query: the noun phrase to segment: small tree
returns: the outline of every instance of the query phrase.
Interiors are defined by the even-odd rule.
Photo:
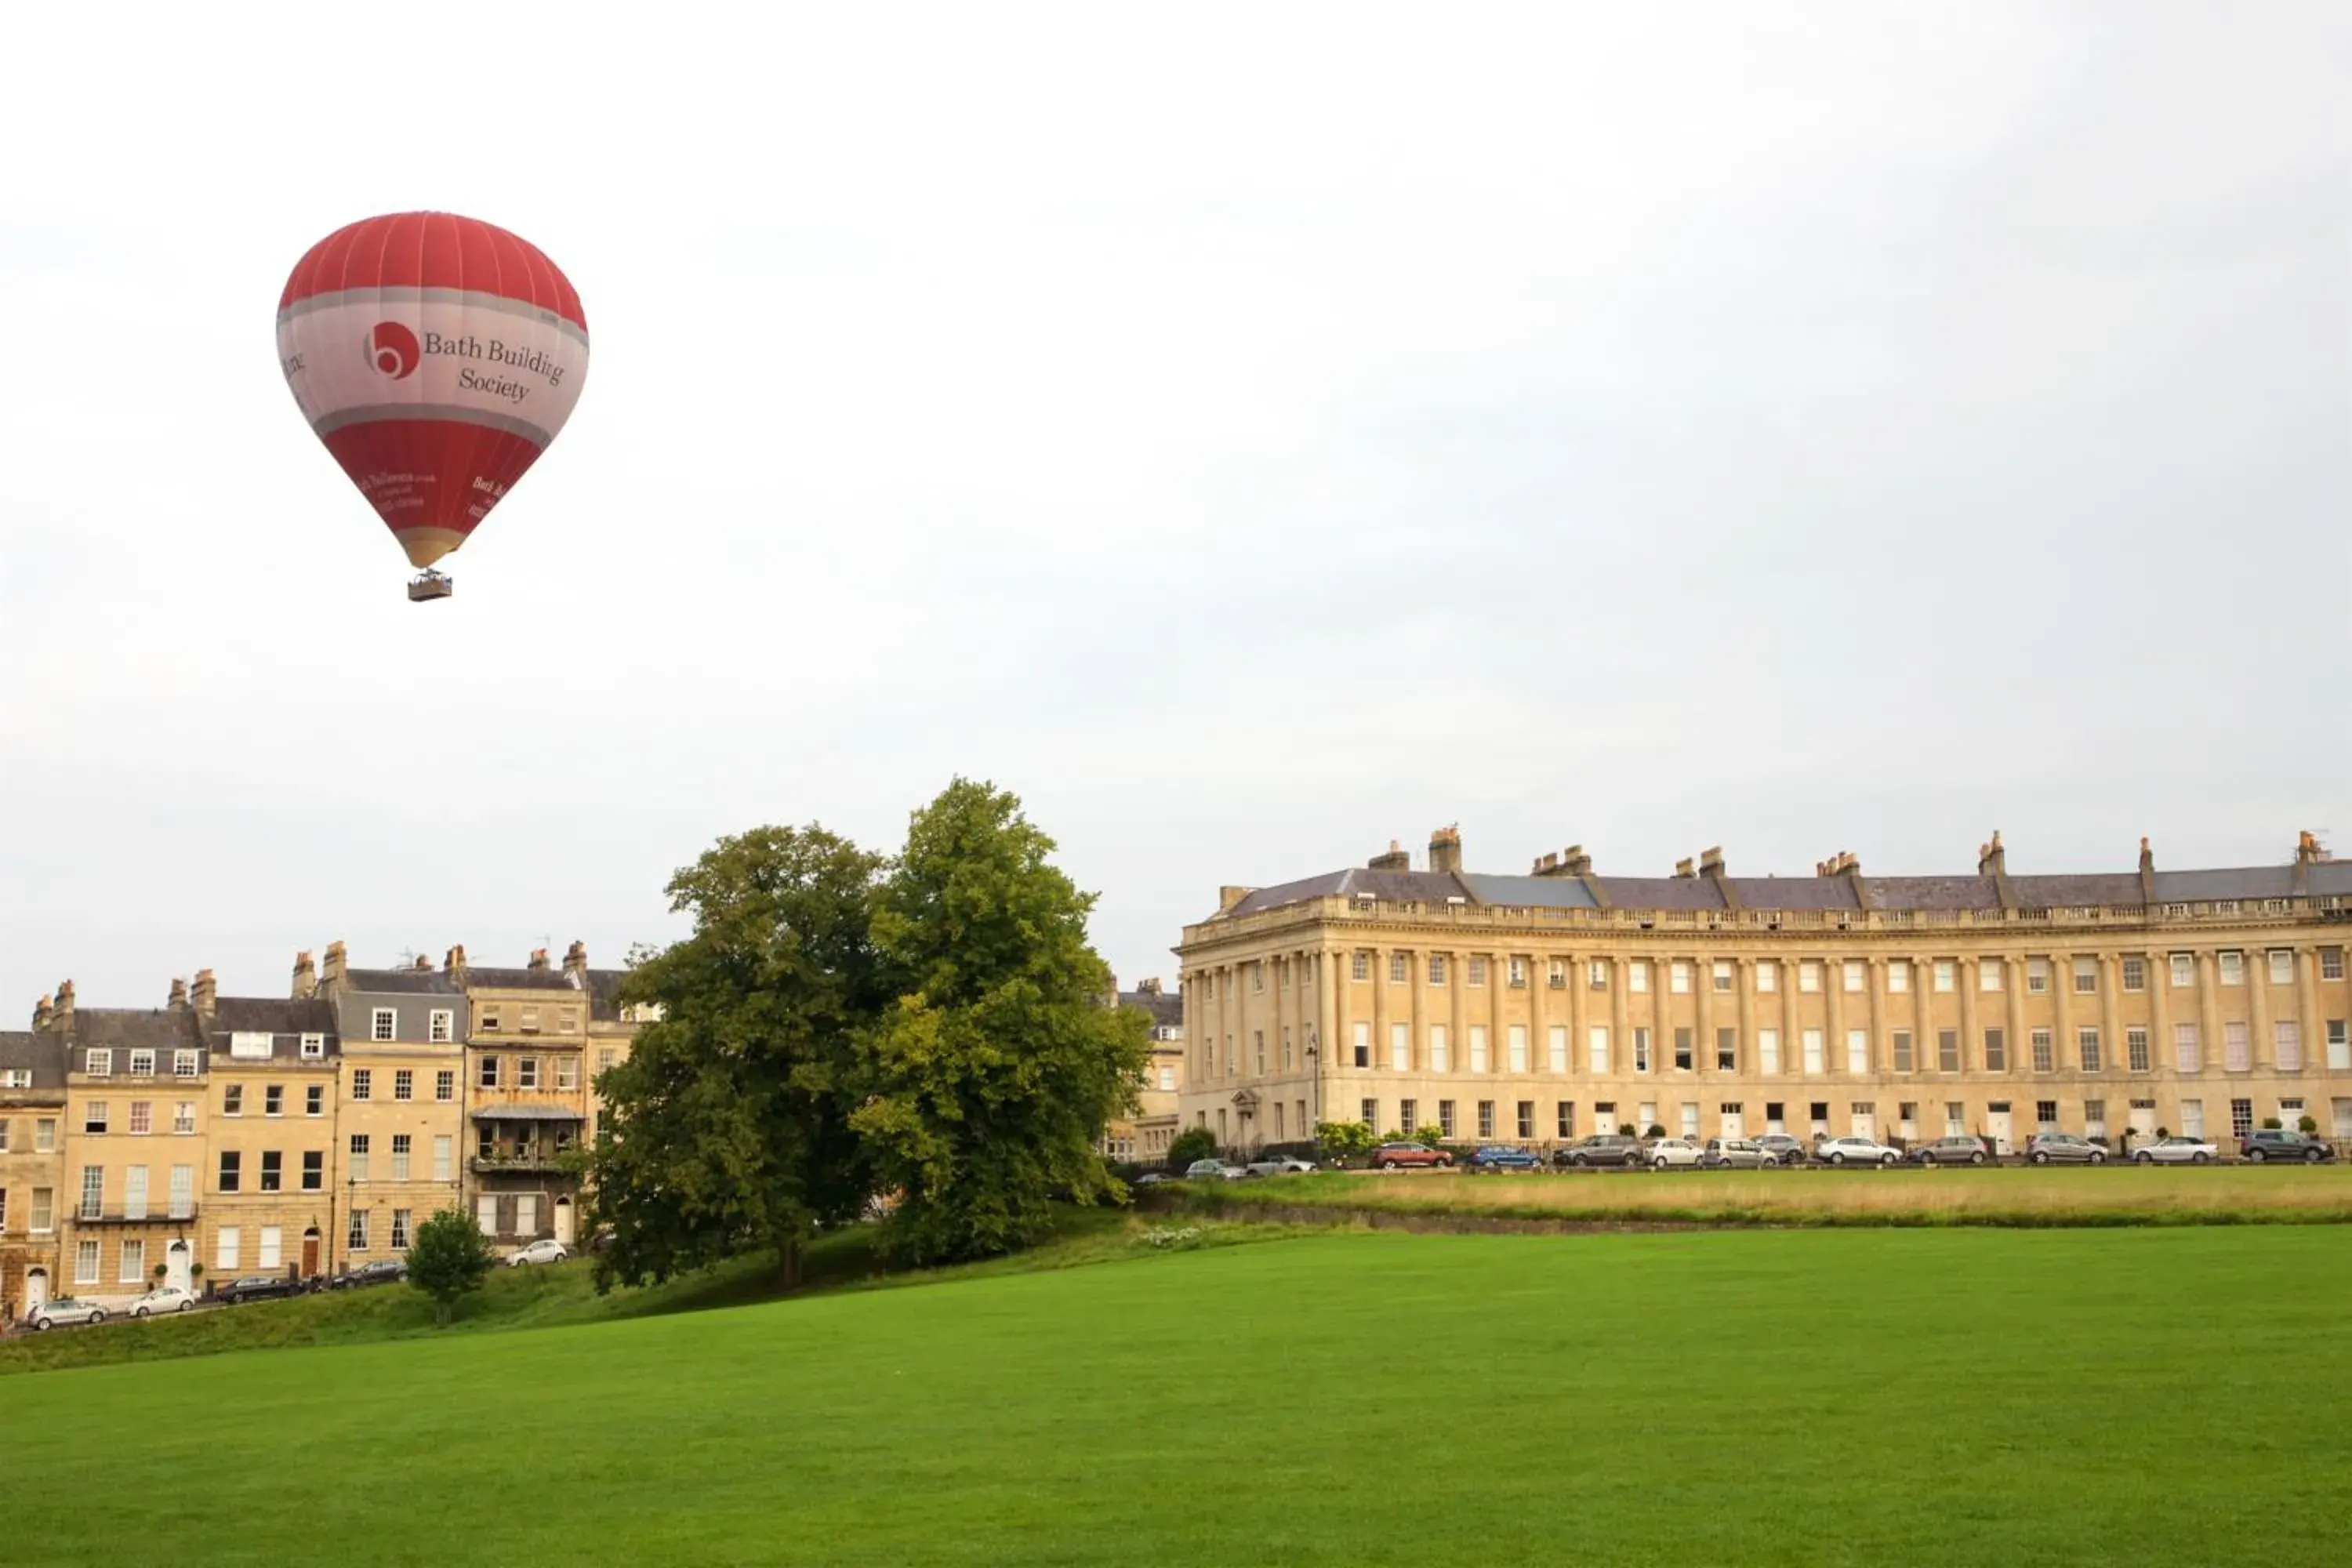
[[[2298,1129],[2305,1136],[2315,1136],[2318,1131],[2318,1124],[2313,1116],[2305,1114],[2298,1121]]]
[[[1317,1142],[1327,1161],[1334,1164],[1368,1153],[1376,1143],[1372,1128],[1363,1121],[1318,1122],[1315,1130]]]
[[[2276,1131],[2282,1129],[2283,1124],[2280,1119],[2274,1116],[2263,1119],[2261,1124],[2263,1130]]]
[[[1645,1137],[1653,1139],[1658,1139],[1667,1136],[1666,1130],[1663,1124],[1654,1123],[1648,1128]]]
[[[407,1258],[407,1280],[412,1285],[435,1300],[436,1327],[449,1323],[457,1299],[480,1289],[497,1258],[473,1215],[459,1209],[448,1209],[430,1216],[416,1228]]]
[[[1204,1127],[1196,1126],[1181,1131],[1171,1142],[1166,1157],[1166,1164],[1171,1171],[1181,1172],[1195,1161],[1215,1157],[1218,1150],[1213,1133]]]

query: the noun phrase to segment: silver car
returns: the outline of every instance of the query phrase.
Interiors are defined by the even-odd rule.
[[[2206,1140],[2182,1135],[2170,1135],[2138,1149],[2133,1154],[2134,1162],[2140,1164],[2179,1163],[2208,1164],[2218,1156],[2217,1145]]]
[[[1244,1179],[1250,1174],[1246,1167],[1229,1163],[1216,1157],[1192,1162],[1185,1173],[1185,1180],[1216,1180],[1235,1181]]]
[[[1263,1155],[1248,1162],[1244,1168],[1249,1174],[1255,1176],[1270,1176],[1289,1173],[1311,1173],[1317,1168],[1314,1162],[1300,1157],[1286,1155]]]
[[[1702,1154],[1702,1163],[1710,1168],[1760,1168],[1774,1162],[1772,1157],[1756,1142],[1746,1139],[1715,1139],[1707,1141]]]
[[[60,1325],[97,1324],[105,1321],[107,1311],[96,1302],[64,1297],[47,1300],[27,1316],[26,1322],[35,1331],[47,1331]]]
[[[1893,1167],[1900,1163],[1902,1156],[1897,1151],[1867,1137],[1851,1135],[1824,1141],[1815,1151],[1815,1160],[1835,1166],[1858,1163]]]
[[[2078,1135],[2061,1131],[2047,1131],[2035,1134],[2028,1145],[2028,1159],[2034,1164],[2044,1165],[2055,1163],[2103,1163],[2107,1157],[2106,1149]]]

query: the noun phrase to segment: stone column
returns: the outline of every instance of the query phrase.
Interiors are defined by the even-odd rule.
[[[2276,1051],[2271,1034],[2268,992],[2270,987],[2267,948],[2249,950],[2249,960],[2246,963],[2245,982],[2249,995],[2250,1061],[2258,1068],[2276,1069]]]
[[[1630,961],[1613,956],[1608,961],[1611,965],[1611,1027],[1609,1073],[1613,1078],[1621,1078],[1629,1070],[1630,1054]],[[1572,1049],[1582,1054],[1589,1065],[1589,1041],[1588,1037],[1572,1041]]]
[[[1468,1046],[1466,1027],[1467,1005],[1467,955],[1457,950],[1448,957],[1449,1005],[1449,1074],[1465,1072]]]
[[[2013,1073],[2019,1070],[2021,1056],[2028,1047],[2025,1011],[2028,958],[2021,952],[2009,954],[2011,979],[2007,998],[2006,1071]]]
[[[2171,984],[2168,953],[2156,953],[2149,956],[2151,1058],[2151,1071],[2177,1079],[2177,1055],[2168,1017],[2169,1005],[2168,994]]]
[[[2200,1063],[2218,1064],[2225,1061],[2219,1015],[2217,962],[2211,950],[2195,952],[2193,962],[2197,980],[2200,1043]],[[2225,1103],[2221,1109],[2225,1128],[2227,1124],[2227,1107]]]
[[[1499,1079],[1509,1074],[1507,1028],[1506,1003],[1509,975],[1509,953],[1488,954],[1489,1006],[1488,1029],[1489,1072]]]
[[[1963,1076],[1969,1071],[1972,1057],[1981,1064],[1980,1039],[1978,1030],[1977,1001],[1981,983],[1980,956],[1967,956],[1958,960],[1956,965],[1956,984],[1960,993],[1959,1050],[1959,1068]]]
[[[2063,1071],[2070,1060],[2079,1062],[2073,1033],[2072,1001],[2074,991],[2072,953],[2053,952],[2051,957],[2053,973],[2053,1067]]]
[[[2101,1030],[2103,1071],[2120,1073],[2128,1079],[2128,1058],[2121,1023],[2120,993],[2120,962],[2113,952],[2102,952],[2098,958],[2101,993]],[[2119,1108],[2124,1113],[2120,1118],[2111,1119],[2110,1125],[2119,1131],[2128,1128],[2128,1090],[2125,1104]]]
[[[2295,951],[2298,1026],[2305,1070],[2325,1071],[2327,1068],[2326,1029],[2317,1001],[2318,955],[2316,945],[2307,944]]]
[[[1757,1047],[1753,989],[1756,969],[1752,960],[1734,959],[1734,973],[1740,1071],[1751,1079],[1760,1074],[1760,1061]]]
[[[1823,973],[1825,1005],[1824,1077],[1851,1079],[1845,1035],[1843,992],[1843,959],[1824,960]]]
[[[1713,956],[1704,956],[1692,960],[1695,1001],[1693,1071],[1694,1079],[1702,1078],[1711,1070],[1714,1016]],[[1674,1130],[1679,1135],[1679,1126]]]
[[[1371,960],[1372,996],[1371,1016],[1372,1035],[1370,1058],[1376,1083],[1393,1072],[1391,1051],[1389,993],[1391,983],[1389,969],[1393,955],[1386,948],[1374,948]],[[1372,1130],[1375,1135],[1384,1130],[1376,1127]]]
[[[1885,958],[1877,956],[1865,958],[1865,984],[1866,1025],[1870,1037],[1874,1079],[1881,1082],[1889,1081],[1892,1069],[1891,1041],[1885,998]],[[1915,1039],[1914,1058],[1915,1070],[1916,1063],[1916,1044]]]

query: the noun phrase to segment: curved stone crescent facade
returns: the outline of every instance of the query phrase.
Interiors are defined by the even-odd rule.
[[[2011,877],[1998,834],[1980,848],[1975,875],[1871,878],[1843,854],[1797,878],[1733,878],[1715,849],[1665,879],[1596,876],[1580,847],[1540,858],[1526,877],[1464,872],[1457,831],[1433,836],[1423,870],[1393,846],[1365,867],[1268,889],[1225,888],[1218,914],[1185,929],[1180,948],[1186,1065],[1178,1119],[1235,1148],[1303,1140],[1318,1121],[1369,1121],[1379,1133],[1437,1122],[1454,1139],[1543,1145],[1597,1131],[1647,1129],[1696,1137],[1862,1133],[1907,1141],[1971,1131],[2012,1152],[2045,1128],[2126,1143],[2172,1131],[2221,1142],[2271,1118],[2352,1139],[2351,868],[2303,834],[2291,862],[2272,867],[2158,872],[2145,839],[2136,873]]]

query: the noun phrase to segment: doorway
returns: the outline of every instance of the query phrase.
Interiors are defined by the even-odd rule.
[[[25,1315],[29,1317],[47,1302],[48,1297],[48,1279],[45,1268],[34,1268],[28,1271],[26,1278],[26,1290]]]
[[[301,1238],[301,1276],[306,1279],[317,1277],[320,1270],[320,1256],[321,1241],[320,1230],[314,1226],[305,1230]]]
[[[569,1247],[574,1243],[574,1231],[573,1205],[570,1196],[559,1194],[554,1201],[554,1238],[560,1245]]]
[[[166,1268],[165,1284],[170,1288],[182,1290],[192,1290],[192,1249],[184,1239],[173,1241],[167,1247],[165,1258]]]
[[[2010,1107],[2004,1102],[1989,1107],[1987,1117],[1987,1131],[1996,1155],[2007,1155],[2012,1152],[2013,1125]]]

